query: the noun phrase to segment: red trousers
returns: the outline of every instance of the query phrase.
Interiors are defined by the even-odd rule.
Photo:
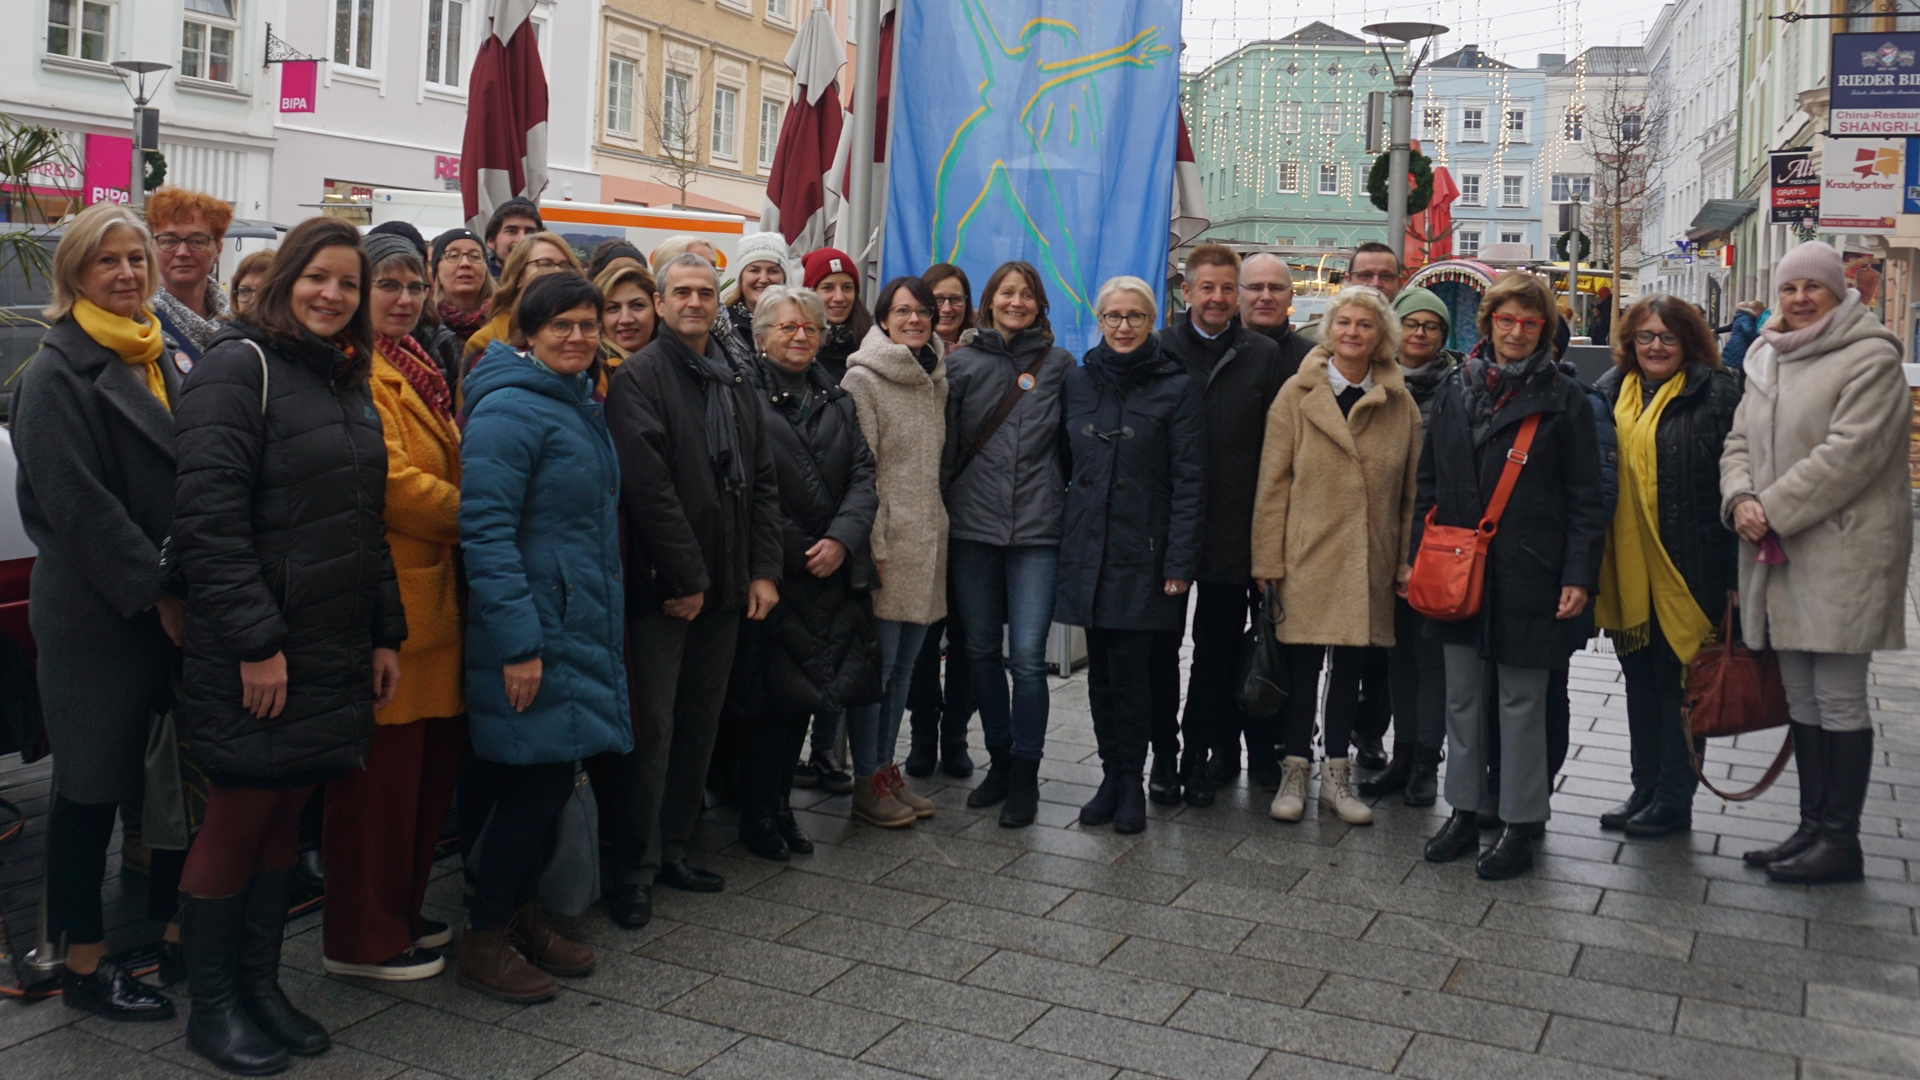
[[[323,925],[324,955],[348,963],[380,963],[410,948],[420,929],[420,912],[433,863],[436,844],[451,801],[466,730],[464,716],[377,727],[365,767],[327,785],[323,837],[326,903]]]

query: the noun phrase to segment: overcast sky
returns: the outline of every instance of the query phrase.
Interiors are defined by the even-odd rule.
[[[1362,26],[1383,21],[1420,21],[1447,25],[1451,31],[1435,42],[1436,56],[1473,42],[1492,55],[1520,67],[1532,67],[1539,53],[1566,53],[1570,58],[1583,48],[1598,45],[1638,45],[1664,5],[1664,0],[1464,0],[1417,0],[1411,3],[1388,3],[1376,0],[1184,0],[1183,37],[1187,45],[1182,70],[1198,70],[1244,43],[1283,36],[1316,19],[1357,35]]]

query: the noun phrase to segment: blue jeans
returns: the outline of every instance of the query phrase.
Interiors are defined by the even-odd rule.
[[[849,709],[846,714],[850,749],[856,778],[865,778],[881,767],[893,763],[901,720],[912,681],[913,670],[928,629],[927,625],[877,619],[874,623],[882,653],[882,700],[876,704]]]
[[[1043,755],[1049,708],[1045,646],[1053,612],[1055,583],[1059,554],[1057,546],[1002,547],[957,539],[950,546],[950,565],[973,674],[985,743],[989,750],[1010,748],[1013,757],[1038,761]],[[1008,657],[1001,656],[1002,626],[1007,627]],[[1009,696],[1008,673],[1013,681]]]

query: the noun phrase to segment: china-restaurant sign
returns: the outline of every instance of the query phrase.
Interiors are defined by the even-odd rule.
[[[1890,235],[1895,231],[1896,217],[1902,212],[1906,190],[1905,139],[1828,139],[1823,146],[1817,228],[1823,232]]]
[[[1829,135],[1843,138],[1863,138],[1920,135],[1920,32],[1890,32],[1882,33],[1837,33],[1832,36]]]

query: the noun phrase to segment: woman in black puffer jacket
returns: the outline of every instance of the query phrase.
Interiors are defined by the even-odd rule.
[[[407,630],[385,533],[386,448],[370,392],[369,266],[356,229],[337,219],[313,217],[289,233],[248,315],[217,336],[186,381],[176,412],[178,474],[172,555],[189,590],[181,716],[192,755],[213,780],[206,817],[184,871],[183,949],[194,1003],[187,1039],[196,1051],[229,1071],[258,1074],[283,1066],[287,1053],[318,1054],[330,1045],[325,1029],[289,1006],[276,983],[290,868],[296,856],[298,815],[314,785],[361,766],[374,730],[374,710],[391,699],[399,679],[398,648]]]

